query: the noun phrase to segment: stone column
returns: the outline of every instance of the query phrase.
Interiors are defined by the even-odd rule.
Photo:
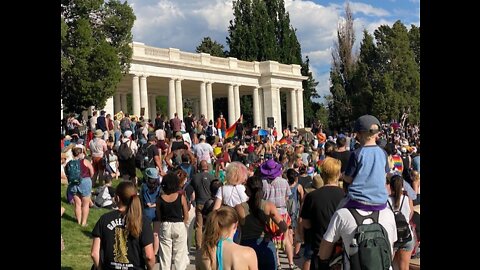
[[[133,111],[132,113],[137,116],[140,117],[140,98],[139,81],[139,77],[136,75],[134,75],[132,82],[132,105]]]
[[[105,117],[106,115],[107,114],[111,114],[113,120],[113,118],[114,112],[113,114],[114,108],[114,100],[113,96],[107,99],[105,107],[104,106],[103,110],[106,111]]]
[[[168,119],[172,119],[174,117],[174,113],[177,111],[176,106],[175,87],[175,83],[173,78],[171,78],[169,79],[168,100]]]
[[[233,88],[234,92],[235,108],[235,122],[238,118],[239,119],[241,113],[240,100],[239,91],[239,87],[238,85],[234,85]]]
[[[215,122],[214,115],[213,105],[212,88],[212,82],[207,82],[206,96],[207,104],[207,113],[206,118],[207,116],[208,120],[213,120],[211,121]]]
[[[265,128],[266,125],[265,125],[264,102],[264,91],[261,87],[259,90],[259,108],[260,116],[259,118],[260,126],[263,128],[261,129]]]
[[[151,95],[150,98],[150,113],[151,111],[150,116],[151,114],[150,118],[153,121],[156,117],[157,110],[156,109],[156,95]]]
[[[297,100],[297,96],[296,89],[291,89],[290,92],[290,103],[291,101],[290,108],[289,115],[291,115],[291,121],[292,129],[296,128],[295,127],[299,128],[298,125],[298,115],[297,104],[298,104]],[[303,106],[303,101],[302,103],[302,108]]]
[[[263,88],[264,98],[264,126],[261,127],[263,128],[267,128],[268,120],[267,122],[267,117],[274,117],[274,125],[277,129],[277,131],[281,131],[279,130],[278,130],[281,123],[281,121],[278,116],[280,111],[280,108],[278,107],[279,101],[278,102],[279,96],[279,94],[278,87],[272,86],[265,86],[261,88]]]
[[[235,105],[234,90],[233,85],[229,85],[228,88],[228,125],[231,126],[236,121],[235,116]]]
[[[140,97],[141,103],[141,108],[145,108],[144,115],[143,114],[144,118],[145,119],[149,117],[149,105],[148,100],[147,81],[147,76],[144,75],[140,77],[140,93],[141,99]]]
[[[126,93],[123,93],[119,96],[121,96],[121,109],[124,114],[127,113],[128,113],[127,95]]]
[[[287,112],[286,117],[287,117],[287,121],[286,125],[288,129],[288,125],[291,124],[293,129],[292,119],[292,115],[291,110],[292,110],[291,103],[291,91],[288,91],[287,95],[286,96],[286,108]]]
[[[116,93],[114,96],[114,112],[113,112],[114,114],[120,111],[121,109],[121,101],[120,94]],[[112,118],[113,120],[113,117]]]
[[[254,87],[253,92],[253,125],[259,126],[260,124],[259,98],[258,93],[258,88],[256,87]]]
[[[183,120],[183,103],[182,90],[181,79],[176,79],[175,82],[175,96],[176,106],[177,112],[179,119]]]
[[[200,87],[200,100],[199,98],[200,106],[200,114],[206,115],[204,116],[207,117],[208,112],[207,105],[206,88],[206,84],[205,82],[201,82]],[[199,115],[198,116],[199,118]]]
[[[278,120],[276,120],[276,127],[278,136],[276,137],[281,137],[283,136],[282,129],[283,131],[282,126],[281,109],[281,95],[280,88],[277,88],[276,93],[277,91],[277,116]]]
[[[297,89],[297,101],[298,109],[297,107],[298,123],[298,128],[303,128],[304,126],[304,117],[303,98],[303,89]]]

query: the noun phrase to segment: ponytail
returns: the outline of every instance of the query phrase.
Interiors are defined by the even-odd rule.
[[[218,209],[213,211],[208,215],[205,227],[206,228],[204,233],[202,247],[202,257],[210,259],[212,269],[216,269],[217,262],[216,261],[215,250],[216,246],[222,235],[224,231],[239,220],[236,211],[230,207],[223,206]]]
[[[137,190],[133,182],[123,181],[118,185],[116,190],[116,194],[119,198],[119,203],[126,206],[125,217],[125,224],[129,234],[136,238],[140,236],[142,229],[142,208],[139,196],[137,194]]]
[[[390,182],[390,186],[391,192],[393,196],[392,196],[394,199],[394,209],[395,209],[399,208],[400,204],[400,200],[403,194],[403,178],[399,175],[395,175],[391,178]]]

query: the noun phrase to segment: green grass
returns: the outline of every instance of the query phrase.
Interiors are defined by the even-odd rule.
[[[74,206],[70,204],[66,201],[66,190],[67,186],[61,186],[61,204],[66,209],[61,219],[61,231],[65,244],[65,248],[61,253],[61,269],[76,270],[90,270],[93,263],[90,255],[92,242],[91,233],[96,223],[102,215],[113,210],[97,208],[90,208],[87,224],[89,225],[84,228],[78,224],[74,213]],[[121,179],[117,180],[113,180],[113,186],[117,186]],[[137,170],[137,176],[141,175],[140,171]]]
[[[66,200],[66,186],[62,186],[61,193],[62,206],[66,209],[61,219],[61,231],[65,244],[65,248],[61,253],[61,269],[71,269],[86,270],[90,269],[93,262],[90,256],[91,244],[92,244],[91,233],[95,224],[101,216],[109,211],[108,209],[97,209],[91,208],[88,217],[88,226],[84,228],[77,224],[76,218],[74,212],[74,206],[69,204]]]

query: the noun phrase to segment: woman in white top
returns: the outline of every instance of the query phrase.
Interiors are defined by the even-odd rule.
[[[395,175],[390,178],[390,195],[388,198],[388,203],[390,208],[394,211],[400,211],[405,218],[406,222],[409,222],[413,215],[413,202],[406,194],[403,190],[403,178],[399,175]],[[396,247],[394,249],[393,269],[408,270],[409,268],[410,260],[415,241],[411,227],[409,225],[410,233],[412,236],[411,240]]]
[[[219,209],[222,204],[227,205],[233,207],[247,201],[248,197],[245,192],[245,186],[243,185],[246,181],[248,177],[248,170],[245,165],[239,162],[231,162],[226,168],[225,185],[220,188],[217,193],[215,202],[213,210]]]

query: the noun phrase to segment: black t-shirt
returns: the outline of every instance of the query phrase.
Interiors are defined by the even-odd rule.
[[[312,187],[312,177],[308,176],[299,176],[298,179],[298,183],[302,186],[304,190]]]
[[[156,166],[154,158],[154,156],[159,156],[160,158],[160,154],[158,149],[154,143],[153,145],[147,142],[147,153],[148,161],[149,161],[147,165],[148,168],[155,168]]]
[[[103,251],[102,269],[126,269],[130,270],[145,269],[145,265],[144,252],[143,248],[148,245],[153,243],[153,233],[150,221],[144,215],[142,218],[142,231],[138,239],[136,239],[132,236],[130,234],[126,235],[124,220],[119,210],[117,210],[107,213],[100,217],[92,232],[93,237],[100,237],[101,241],[101,255]]]
[[[189,132],[193,130],[193,118],[191,117],[186,117],[184,122],[185,122],[185,129],[188,133]]]
[[[163,123],[162,119],[160,118],[155,118],[155,130],[162,129],[163,129],[164,124]]]
[[[338,205],[345,195],[344,191],[340,187],[334,186],[324,186],[307,194],[305,198],[303,207],[300,216],[305,219],[309,220],[311,225],[311,229],[307,231],[305,239],[314,239],[311,243],[313,249],[311,250],[318,249],[323,235],[328,227],[330,220]],[[308,236],[310,232],[312,236]]]
[[[335,151],[331,153],[331,157],[332,157],[341,161],[341,172],[345,172],[346,168],[348,164],[351,152],[349,151],[339,152]]]
[[[193,178],[190,184],[193,188],[195,191],[195,200],[197,204],[203,204],[211,197],[210,190],[210,185],[211,181],[215,178],[210,173],[206,172],[199,172],[193,176]]]

